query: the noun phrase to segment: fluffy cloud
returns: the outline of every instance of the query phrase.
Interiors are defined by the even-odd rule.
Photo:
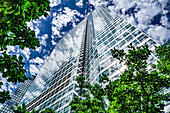
[[[50,0],[50,7],[52,7],[56,6],[61,3],[61,0]]]
[[[92,0],[88,1],[91,2],[89,3],[96,7],[103,5],[109,4],[108,3],[108,1],[100,0]]]
[[[32,58],[29,62],[30,64],[29,68],[29,71],[31,75],[37,75],[35,74],[39,73],[40,68],[41,68],[44,63],[44,60],[38,57],[37,57],[33,59]]]
[[[29,58],[31,53],[29,48],[24,48],[23,51],[22,49],[20,53],[26,58],[27,61]]]
[[[39,69],[36,65],[30,64],[29,69],[31,75],[35,75],[35,74],[39,73]]]
[[[83,0],[80,0],[76,2],[76,6],[82,7],[83,5]]]
[[[52,30],[53,28],[54,33],[52,34],[57,35],[59,34],[59,31],[55,31],[55,29],[61,30],[60,29],[64,26],[66,26],[68,22],[72,22],[79,21],[78,19],[77,21],[76,14],[78,16],[82,16],[80,17],[84,16],[80,14],[77,10],[73,10],[67,7],[65,7],[63,11],[59,14],[54,13],[53,16],[57,16],[55,17],[54,18],[52,22],[53,26]]]
[[[44,63],[44,60],[38,57],[34,58],[36,59],[32,59],[31,58],[30,63],[38,63],[39,64]]]
[[[39,39],[41,47],[43,44],[43,46],[47,46],[47,44],[46,40],[48,37],[48,35],[46,34],[42,36],[41,35],[41,39],[40,37]]]
[[[167,41],[168,37],[170,40],[170,29],[166,29],[165,27],[159,26],[150,26],[150,27],[147,32],[148,35],[152,37],[154,37],[155,40],[157,40],[157,42],[161,43]]]
[[[167,16],[163,16],[162,15],[161,20],[162,25],[168,28],[170,28],[170,22],[168,22],[168,17]]]

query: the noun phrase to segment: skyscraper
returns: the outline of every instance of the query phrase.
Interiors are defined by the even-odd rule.
[[[70,111],[69,103],[73,98],[73,96],[78,96],[78,85],[75,80],[75,78],[81,75],[85,76],[86,81],[92,84],[98,83],[99,79],[102,74],[106,74],[112,81],[120,77],[118,76],[123,72],[126,67],[122,64],[119,64],[117,60],[113,59],[111,55],[110,49],[116,48],[121,49],[127,51],[127,47],[131,42],[135,46],[140,46],[146,43],[149,45],[149,49],[152,50],[154,49],[154,45],[159,45],[155,41],[132,25],[127,22],[118,15],[110,11],[106,8],[101,6],[93,12],[85,19],[65,36],[61,39],[47,60],[29,89],[24,97],[21,102],[26,102],[27,110],[30,111],[34,109],[44,110],[46,107],[50,107],[59,113],[69,113]],[[153,50],[152,53],[148,60],[151,63],[157,60],[156,59],[154,51]]]
[[[29,80],[27,80],[23,83],[20,84],[14,92],[11,97],[11,99],[6,101],[6,103],[5,103],[0,111],[2,113],[13,113],[11,109],[10,110],[11,106],[15,106],[15,104],[20,102],[23,97],[30,86],[35,78],[35,77],[36,76],[32,75],[27,79]]]

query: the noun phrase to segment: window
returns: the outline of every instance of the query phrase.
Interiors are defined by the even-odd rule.
[[[111,37],[107,40],[110,42],[115,38],[113,37]]]
[[[122,28],[122,27],[120,25],[115,29],[118,30]]]
[[[134,46],[134,47],[138,45],[139,43],[136,39],[132,42],[132,46]]]
[[[97,44],[98,47],[101,43],[101,39]]]
[[[132,26],[129,24],[124,27],[127,29]]]
[[[102,63],[101,66],[101,70],[102,70],[107,67],[107,61],[106,61]]]
[[[112,33],[113,35],[116,31],[116,29],[112,31]]]
[[[111,73],[112,74],[118,70],[118,67],[115,65],[114,65],[109,68]]]
[[[157,43],[155,42],[151,39],[149,41],[148,40],[146,44],[148,44],[149,48],[151,48]]]
[[[117,42],[121,40],[122,39],[124,38],[121,36],[119,36],[116,40]]]
[[[126,31],[123,35],[123,37],[125,37],[130,33],[127,32]]]
[[[108,69],[106,70],[101,74],[106,74],[106,76],[109,76],[109,70]]]
[[[134,38],[132,37],[134,36],[130,35],[126,38],[127,42],[128,42],[132,40]]]
[[[107,38],[108,37],[104,37],[102,40],[103,43]]]
[[[116,27],[113,26],[109,29],[112,30]]]
[[[137,38],[140,42],[142,42],[149,37],[145,36],[147,35],[142,34],[141,36]]]
[[[120,34],[124,32],[125,30],[125,28],[122,28],[119,32]]]
[[[70,102],[71,98],[71,95],[70,95],[66,97],[66,103]]]
[[[65,99],[64,97],[61,101],[61,106],[64,106],[65,104]]]
[[[133,34],[132,32],[133,36],[137,37],[135,36],[137,36],[142,33],[140,32],[142,31],[136,30]]]
[[[73,83],[70,87],[69,85],[69,89],[68,92],[72,90],[73,88]]]
[[[133,25],[129,30],[131,32],[135,30],[136,29]]]
[[[108,39],[112,34],[110,32],[107,36]]]
[[[125,45],[126,43],[126,41],[124,40],[120,42],[119,45],[121,47]]]
[[[122,25],[122,27],[126,25],[127,23],[128,22],[123,22]]]
[[[107,45],[108,43],[108,41],[106,41],[102,44]]]
[[[64,108],[64,113],[68,113],[69,112],[69,108],[71,107],[68,106]]]

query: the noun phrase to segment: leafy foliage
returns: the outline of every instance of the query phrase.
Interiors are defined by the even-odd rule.
[[[7,45],[11,45],[14,46],[19,45],[21,49],[24,49],[24,47],[28,47],[34,49],[35,49],[35,46],[39,46],[39,42],[37,38],[35,38],[35,32],[29,28],[27,27],[26,22],[28,22],[32,20],[37,19],[42,15],[47,16],[46,10],[47,11],[51,10],[50,9],[48,0],[41,0],[43,1],[35,0],[3,0],[1,1],[0,12],[1,16],[0,20],[0,46],[0,50],[2,50],[6,49]]]
[[[25,76],[25,72],[26,72],[24,68],[25,63],[22,62],[23,58],[21,55],[17,58],[17,56],[15,55],[11,56],[9,55],[5,52],[2,53],[3,56],[0,56],[0,72],[1,72],[3,77],[6,78],[8,77],[8,82],[12,82],[15,83],[20,82],[24,82],[24,81],[27,77]]]
[[[106,105],[104,101],[103,94],[104,96],[104,92],[103,90],[98,84],[94,84],[94,86],[91,85],[87,83],[84,82],[85,78],[80,76],[81,77],[77,77],[76,80],[79,84],[79,86],[80,92],[79,90],[80,97],[74,97],[73,101],[71,103],[70,101],[71,109],[71,110],[75,112],[76,113],[85,113],[96,112],[94,113],[99,112],[106,112],[104,108],[106,107]],[[91,99],[90,94],[90,93],[93,94],[93,99]]]
[[[7,46],[14,46],[18,45],[21,49],[27,48],[31,49],[35,49],[36,46],[40,46],[37,38],[35,38],[35,32],[29,28],[27,26],[26,22],[37,19],[42,15],[47,16],[47,12],[45,12],[50,10],[49,1],[50,0],[1,0],[0,3],[0,52],[2,53],[0,57],[0,73],[1,71],[3,77],[7,78],[7,81],[15,83],[20,82],[24,82],[27,78],[25,75],[26,70],[24,68],[25,63],[22,62],[23,58],[22,56],[17,57],[16,55],[10,55],[6,52],[7,50]],[[4,92],[0,92],[0,102],[3,103],[8,99],[10,98],[9,93],[8,91],[2,91]],[[0,86],[2,85],[1,83]]]
[[[4,102],[8,99],[12,99],[11,98],[9,94],[9,91],[6,91],[4,90],[0,92],[0,103],[6,103]],[[1,83],[0,81],[0,89],[2,84],[3,85],[2,81]]]
[[[163,45],[158,47],[157,49],[156,47],[156,52],[159,59],[157,62],[158,62],[157,69],[158,69],[160,74],[163,73],[161,74],[166,74],[167,76],[170,72],[170,41],[166,41],[168,42],[164,44]]]
[[[131,43],[128,47],[129,48],[128,53],[125,53],[124,50],[119,50],[117,49],[111,50],[113,57],[117,59],[122,63],[128,67],[121,76],[120,74],[120,79],[113,81],[109,80],[106,75],[103,75],[99,81],[101,83],[92,85],[82,82],[80,82],[84,84],[79,84],[80,89],[83,93],[79,97],[75,97],[73,101],[70,103],[71,107],[71,110],[77,113],[88,112],[95,112],[122,113],[132,113],[136,112],[143,113],[163,113],[164,105],[164,101],[170,101],[169,94],[163,94],[163,90],[170,87],[170,76],[169,78],[170,68],[170,41],[158,47],[156,47],[155,51],[159,59],[156,64],[152,64],[152,69],[150,72],[147,68],[149,64],[148,59],[152,52],[148,48],[148,44],[140,47],[133,47]],[[85,79],[80,79],[83,81]],[[78,76],[78,80],[80,80],[79,78]]]
[[[53,110],[51,109],[53,108],[46,108],[45,110],[40,112],[41,113],[57,113]]]
[[[18,104],[16,104],[17,108],[15,109],[12,105],[11,109],[12,109],[14,113],[57,113],[53,110],[51,109],[53,108],[46,108],[45,110],[40,112],[41,111],[33,109],[31,112],[27,112],[26,110],[26,106],[24,102],[22,105],[23,106],[18,106]]]

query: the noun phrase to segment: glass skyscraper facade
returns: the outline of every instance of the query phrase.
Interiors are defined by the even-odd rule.
[[[94,11],[85,19],[73,29],[65,36],[61,39],[47,60],[34,81],[23,98],[21,102],[26,102],[27,110],[28,111],[35,109],[43,110],[48,107],[52,108],[58,113],[70,113],[70,108],[69,103],[74,97],[79,95],[78,86],[77,82],[75,80],[76,77],[84,75],[86,82],[92,83],[90,84],[98,83],[101,75],[105,74],[112,80],[118,79],[126,67],[122,64],[117,63],[120,61],[113,59],[112,55],[110,50],[114,48],[123,49],[127,52],[127,47],[131,42],[133,46],[140,46],[146,43],[149,45],[149,49],[152,50],[152,53],[148,60],[149,63],[155,62],[156,60],[154,49],[154,45],[160,45],[152,39],[134,26],[129,23],[115,13],[112,12],[105,7],[101,6]],[[148,65],[148,70],[152,69]]]

